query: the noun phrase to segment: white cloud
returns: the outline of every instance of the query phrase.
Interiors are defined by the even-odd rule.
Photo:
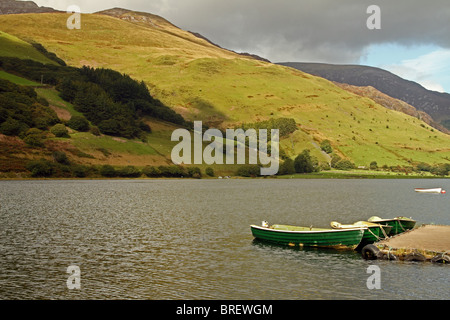
[[[445,85],[448,85],[450,78],[450,49],[440,49],[420,56],[416,58],[404,60],[397,65],[386,65],[381,67],[401,77],[418,83],[430,90],[441,92],[445,92]]]

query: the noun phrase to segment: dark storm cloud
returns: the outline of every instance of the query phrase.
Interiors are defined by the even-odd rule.
[[[433,44],[446,48],[450,48],[450,5],[448,0],[432,0],[428,1],[406,0],[387,1],[383,0],[266,0],[224,1],[202,0],[163,0],[147,3],[136,0],[128,1],[130,5],[143,10],[152,9],[182,28],[198,32],[224,47],[240,51],[246,51],[262,55],[273,61],[324,61],[338,63],[346,63],[357,62],[369,45],[390,42],[406,45]],[[366,22],[370,15],[366,12],[368,5],[377,4],[381,10],[381,30],[368,30]]]
[[[450,47],[449,25],[450,17],[450,5],[448,0],[430,0],[426,1],[408,0],[249,0],[127,0],[104,1],[100,0],[95,2],[79,0],[83,12],[109,8],[115,6],[154,13],[162,16],[181,28],[201,33],[212,41],[224,47],[238,51],[245,51],[258,54],[274,61],[323,61],[335,63],[353,63],[358,61],[369,45],[391,42],[405,45],[434,44],[446,48]],[[378,5],[381,10],[381,30],[370,30],[365,26],[369,16],[366,12],[368,5]],[[50,5],[60,3],[62,8],[66,4],[76,4],[78,0],[39,0],[40,5]]]

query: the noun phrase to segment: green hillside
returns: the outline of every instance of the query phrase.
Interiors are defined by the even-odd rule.
[[[22,77],[17,76],[7,72],[0,70],[0,79],[2,79],[7,80],[11,82],[19,85],[30,86],[38,86],[40,85],[36,82],[26,79]]]
[[[51,60],[41,53],[34,48],[31,44],[16,37],[10,34],[0,31],[0,56],[12,57],[16,57],[22,59],[31,59],[39,62],[53,64],[57,64]]]
[[[325,79],[313,76],[294,69],[248,58],[217,47],[206,41],[176,27],[158,16],[121,10],[109,13],[118,17],[96,14],[82,15],[82,30],[67,30],[66,25],[67,14],[61,13],[0,16],[0,30],[19,38],[31,40],[39,43],[72,66],[106,67],[128,74],[135,79],[144,81],[150,89],[151,94],[189,120],[202,120],[211,127],[228,128],[275,118],[291,118],[295,120],[299,129],[284,139],[281,144],[286,154],[293,158],[307,147],[321,162],[328,162],[329,158],[318,148],[322,141],[329,140],[335,153],[351,160],[357,165],[367,166],[374,160],[380,165],[408,165],[414,162],[445,163],[450,162],[450,136],[435,130],[420,120],[396,111],[388,110],[370,99],[361,97],[338,87]],[[171,149],[164,146],[162,153],[168,157]],[[152,135],[149,135],[149,143],[152,147]],[[171,136],[166,134],[163,139]]]

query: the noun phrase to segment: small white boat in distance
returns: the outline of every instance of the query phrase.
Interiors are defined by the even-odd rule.
[[[415,188],[416,193],[417,192],[424,193],[440,193],[444,194],[447,192],[441,188]]]

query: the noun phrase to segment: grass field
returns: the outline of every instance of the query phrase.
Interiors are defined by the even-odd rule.
[[[44,98],[49,102],[51,106],[67,111],[67,112],[71,115],[67,117],[70,119],[70,116],[78,115],[82,115],[83,114],[75,110],[73,105],[72,104],[68,102],[63,100],[59,95],[58,91],[52,88],[38,88],[34,90],[38,93],[38,95]]]
[[[39,86],[40,84],[36,82],[20,77],[14,75],[1,70],[0,71],[0,79],[8,80],[9,81],[16,84],[26,86]]]
[[[135,18],[134,22],[97,14],[82,15],[82,30],[67,30],[66,25],[67,13],[21,15],[20,20],[16,15],[0,16],[0,29],[17,37],[37,41],[66,61],[69,65],[80,66],[107,67],[129,74],[136,79],[145,81],[154,95],[189,120],[201,120],[213,127],[232,128],[240,124],[266,120],[272,118],[286,117],[295,119],[299,129],[280,143],[290,157],[294,157],[307,147],[320,161],[328,161],[327,157],[317,148],[321,141],[328,139],[336,153],[353,161],[357,165],[368,166],[370,162],[377,161],[378,165],[407,165],[412,162],[445,163],[450,162],[450,136],[433,129],[420,120],[396,111],[389,110],[377,104],[373,100],[355,95],[336,86],[327,80],[309,75],[294,69],[246,58],[214,46],[172,25],[163,19],[149,15],[147,21],[137,14],[129,13]],[[148,144],[165,157],[169,156],[172,144],[167,140],[168,132],[155,132],[148,136]],[[44,89],[39,92],[57,103],[57,99]]]
[[[29,43],[17,37],[7,33],[0,31],[0,56],[11,57],[16,57],[22,59],[29,59],[41,62],[47,64],[56,64],[55,62],[49,59],[39,52]],[[2,27],[1,30],[5,30]]]

